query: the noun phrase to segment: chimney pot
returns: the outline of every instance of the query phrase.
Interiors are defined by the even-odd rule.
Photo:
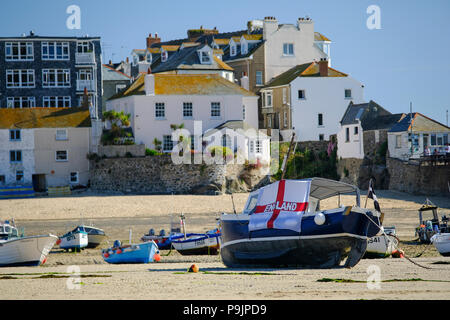
[[[319,64],[319,73],[321,77],[327,77],[328,75],[328,62],[326,58],[321,58],[318,64]]]

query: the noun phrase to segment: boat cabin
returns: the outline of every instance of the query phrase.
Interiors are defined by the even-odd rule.
[[[357,187],[343,182],[321,178],[311,178],[309,179],[296,180],[299,181],[310,181],[310,186],[307,204],[305,212],[312,213],[323,210],[323,207],[321,210],[321,201],[327,199],[337,196],[337,205],[333,208],[338,208],[344,206],[341,202],[341,195],[355,195],[355,206],[360,206],[360,193]],[[264,187],[250,193],[242,214],[250,214],[254,213],[259,199]],[[303,197],[300,194],[299,197]]]
[[[6,222],[0,222],[0,240],[6,240],[11,238],[15,238],[19,236],[17,228],[9,223],[9,221],[4,221]]]

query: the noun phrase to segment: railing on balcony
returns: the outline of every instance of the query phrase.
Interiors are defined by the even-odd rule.
[[[76,81],[77,91],[84,91],[85,87],[88,91],[95,91],[95,84],[93,80],[78,80]]]
[[[95,64],[95,56],[93,52],[89,52],[85,53],[76,53],[76,64]]]

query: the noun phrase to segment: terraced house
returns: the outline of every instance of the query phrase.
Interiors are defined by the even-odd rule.
[[[93,110],[92,115],[101,115],[102,93],[101,48],[99,37],[54,37],[38,36],[31,32],[28,36],[14,37],[0,37],[0,74],[5,75],[0,80],[0,108],[24,108],[43,107],[55,108],[81,106],[84,89],[88,92],[89,100]]]

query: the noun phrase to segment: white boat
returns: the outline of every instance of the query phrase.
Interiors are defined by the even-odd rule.
[[[363,258],[385,258],[391,256],[393,251],[395,251],[398,245],[398,241],[394,234],[396,234],[395,227],[384,227],[384,233],[380,233],[377,235],[368,239],[366,252]]]
[[[91,225],[80,225],[82,226],[78,226],[83,230],[86,231],[88,235],[88,243],[87,247],[89,248],[93,248],[97,247],[105,240],[106,236],[105,232],[101,229],[93,226]]]
[[[220,233],[212,233],[198,234],[192,233],[186,235],[186,238],[182,238],[174,240],[172,240],[172,245],[180,254],[185,255],[214,255],[218,254],[220,247],[221,242]]]
[[[33,236],[19,236],[17,229],[14,225],[6,221],[4,222],[0,222],[0,267],[13,266],[37,266],[45,263],[48,255],[50,251],[58,239],[58,237],[53,234]]]
[[[78,226],[73,230],[60,237],[60,241],[59,244],[60,248],[67,250],[72,249],[82,249],[88,246],[88,234],[84,229],[84,227],[80,226]]]
[[[439,253],[444,256],[450,256],[450,233],[440,233],[432,236],[431,241],[434,245]]]

